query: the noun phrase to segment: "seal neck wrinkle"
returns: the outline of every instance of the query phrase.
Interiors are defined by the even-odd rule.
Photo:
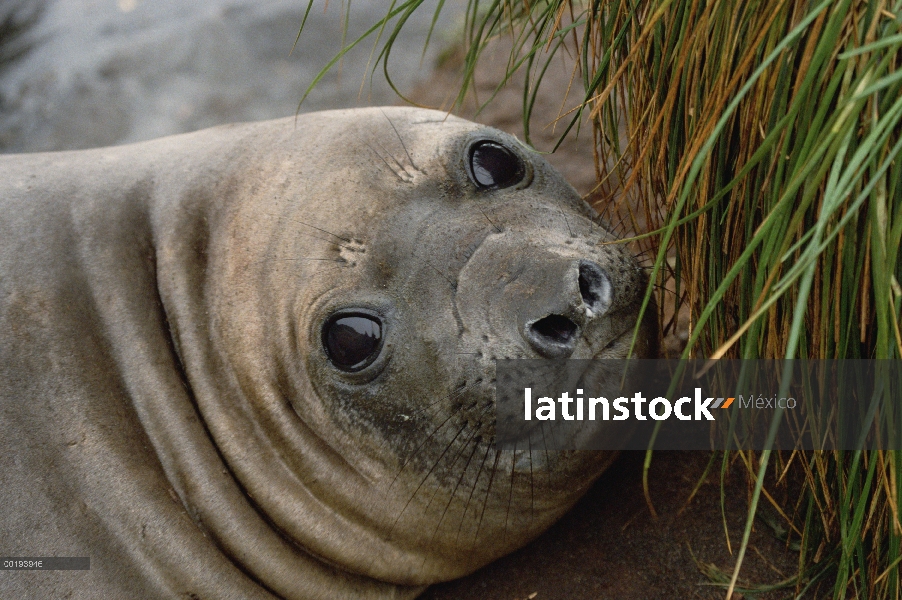
[[[223,250],[224,236],[238,203],[255,181],[241,184],[226,175],[217,186],[180,195],[157,195],[152,209],[159,295],[173,343],[161,340],[172,361],[181,360],[185,380],[169,386],[172,394],[146,393],[134,404],[144,407],[142,421],[171,483],[197,528],[217,545],[219,560],[244,577],[249,577],[261,587],[285,598],[334,598],[337,588],[350,597],[371,599],[415,597],[422,586],[399,586],[332,566],[340,562],[309,548],[322,547],[322,528],[353,529],[304,486],[297,473],[289,472],[265,431],[254,423],[253,401],[267,394],[245,395],[240,366],[231,364],[228,355],[216,346],[224,341],[216,312],[229,297],[219,296],[214,281],[228,267],[216,258]],[[292,518],[303,513],[306,536],[287,535],[272,525],[281,515],[268,513],[273,504],[284,507],[293,504]],[[144,390],[161,390],[157,382],[145,382]],[[190,144],[184,162],[190,168]],[[247,359],[264,361],[266,356],[256,355]]]

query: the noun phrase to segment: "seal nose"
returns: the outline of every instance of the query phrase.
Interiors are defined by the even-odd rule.
[[[565,296],[574,296],[578,288],[579,297],[562,298],[569,307],[565,314],[553,313],[528,323],[525,329],[525,338],[532,348],[543,357],[555,359],[568,358],[573,352],[577,344],[580,325],[570,317],[576,317],[583,323],[594,317],[605,313],[611,305],[611,283],[602,269],[594,262],[584,260],[579,262],[578,269],[571,271],[569,276],[577,281],[564,281],[564,289],[558,291]]]

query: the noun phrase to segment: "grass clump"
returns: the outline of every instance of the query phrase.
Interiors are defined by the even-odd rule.
[[[589,122],[595,139],[598,188],[604,195],[619,197],[652,260],[648,301],[658,288],[674,291],[657,299],[663,328],[672,330],[681,311],[689,316],[689,338],[683,356],[794,359],[901,359],[902,266],[898,262],[902,216],[902,2],[871,0],[762,0],[740,3],[685,1],[468,0],[463,33],[464,58],[457,104],[466,98],[482,53],[495,38],[508,37],[512,48],[500,89],[516,76],[525,80],[522,110],[527,139],[537,91],[556,53],[567,52],[574,66],[571,87],[558,93],[582,95],[578,108],[560,116],[561,140]],[[729,596],[736,588],[758,502],[770,498],[763,483],[768,472],[778,482],[792,472],[804,483],[794,506],[775,506],[786,521],[787,544],[799,549],[798,573],[782,583],[793,595],[841,598],[900,598],[902,454],[896,451],[770,453],[766,451],[733,455],[749,475],[751,507],[735,567],[721,582]],[[386,72],[395,36],[423,0],[393,1],[385,15],[367,34],[376,36],[372,61]],[[436,19],[445,2],[434,7]]]

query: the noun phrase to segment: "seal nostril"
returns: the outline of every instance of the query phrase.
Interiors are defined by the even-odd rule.
[[[581,297],[589,312],[589,316],[603,313],[607,311],[611,303],[611,285],[606,273],[596,264],[589,261],[581,261],[579,268],[579,276],[578,280]]]
[[[535,322],[531,327],[531,331],[542,338],[553,343],[562,345],[569,344],[574,338],[578,328],[574,322],[564,316],[552,314]]]
[[[561,315],[552,314],[527,325],[525,337],[532,347],[541,355],[547,358],[568,358],[574,350],[576,344],[578,329],[578,325],[568,318]]]

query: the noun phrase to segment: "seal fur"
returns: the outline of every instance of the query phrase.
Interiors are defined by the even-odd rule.
[[[624,356],[630,345],[645,278],[629,251],[593,219],[596,215],[542,158],[501,132],[429,110],[389,108],[317,113],[269,122],[225,126],[128,146],[85,151],[0,157],[0,503],[0,543],[6,556],[92,556],[88,572],[5,572],[0,592],[14,597],[271,598],[413,598],[428,584],[464,575],[530,541],[570,508],[612,459],[603,453],[564,453],[551,463],[523,465],[493,449],[492,372],[494,358],[550,356],[553,343],[528,338],[531,325],[547,315],[562,315],[580,331],[567,348],[572,357]],[[360,370],[338,370],[323,343],[324,324],[341,311],[373,316],[384,331],[378,356]],[[502,146],[521,163],[522,178],[502,188],[480,188],[471,161],[474,144],[486,141]],[[593,312],[576,281],[584,263],[602,271],[610,296]],[[643,323],[635,355],[654,353],[654,333],[649,321]],[[554,478],[534,478],[533,470],[552,470]]]

